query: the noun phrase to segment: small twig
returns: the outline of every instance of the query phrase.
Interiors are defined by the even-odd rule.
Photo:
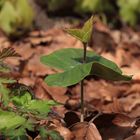
[[[97,118],[101,115],[102,115],[102,112],[98,112],[98,114],[93,117],[89,122],[90,123],[91,123]]]

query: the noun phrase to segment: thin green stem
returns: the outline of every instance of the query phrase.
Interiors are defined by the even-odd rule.
[[[83,122],[84,122],[84,78],[81,82],[81,114],[80,121]],[[86,51],[87,47],[87,44],[85,43],[83,43],[84,47],[83,59],[83,63],[86,63],[86,55],[87,49]]]

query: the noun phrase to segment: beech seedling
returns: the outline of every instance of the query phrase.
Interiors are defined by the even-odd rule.
[[[113,62],[97,54],[93,51],[87,51],[87,48],[92,34],[93,28],[93,16],[87,21],[86,21],[82,28],[78,29],[77,28],[73,29],[67,29],[66,32],[82,42],[83,46],[83,49],[69,48],[59,50],[52,53],[46,56],[42,56],[41,58],[41,62],[53,68],[59,69],[63,70],[63,72],[50,75],[45,78],[45,82],[50,86],[58,86],[65,87],[73,85],[79,83],[81,83],[81,122],[85,121],[84,120],[84,79],[89,75],[93,76],[93,75],[97,76],[106,80],[119,81],[128,81],[132,79],[132,76],[123,75],[123,74],[120,68]]]

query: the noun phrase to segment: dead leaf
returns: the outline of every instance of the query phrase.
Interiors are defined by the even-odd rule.
[[[58,126],[55,130],[59,132],[62,137],[63,135],[64,140],[73,140],[73,135],[69,129],[65,127],[61,126],[59,128]]]
[[[96,127],[93,123],[83,122],[82,123],[80,122],[78,123],[77,123],[69,129],[73,132],[73,133],[75,137],[74,136],[74,140],[102,140],[101,136]]]
[[[130,118],[129,116],[122,114],[119,113],[105,114],[104,113],[98,117],[93,121],[96,126],[98,129],[101,135],[103,140],[111,140],[109,139],[118,140],[124,140],[124,139],[129,137],[135,134],[136,131],[139,126],[139,119],[135,118]]]
[[[37,97],[44,100],[45,99],[50,99],[54,100],[58,102],[65,103],[68,98],[69,97],[65,95],[65,94],[67,90],[66,88],[60,87],[50,87],[42,80],[44,79],[38,78],[35,83],[34,89],[36,97]]]

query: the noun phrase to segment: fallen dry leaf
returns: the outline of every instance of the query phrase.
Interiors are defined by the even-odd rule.
[[[84,122],[80,122],[78,123],[77,123],[70,128],[70,129],[73,133],[74,135],[74,139],[72,140],[102,140],[101,136],[96,127],[93,123]]]
[[[98,129],[101,135],[103,140],[107,140],[111,139],[116,140],[124,140],[124,139],[129,137],[135,134],[136,131],[139,126],[139,117],[138,119],[136,118],[130,118],[129,116],[122,114],[119,113],[115,114],[114,113],[110,114],[104,114],[104,113],[98,117],[93,121],[96,126]]]

